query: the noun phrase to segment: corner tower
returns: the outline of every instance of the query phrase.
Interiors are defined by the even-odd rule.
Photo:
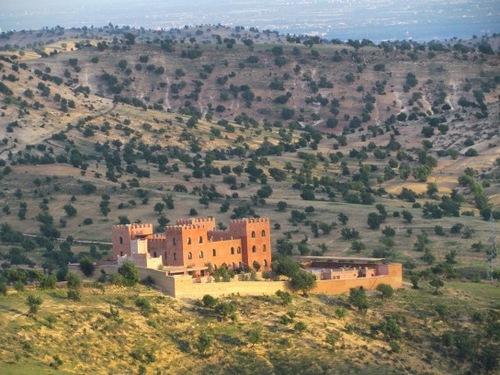
[[[234,220],[230,221],[228,230],[231,236],[241,239],[242,247],[242,262],[254,269],[254,261],[261,265],[261,269],[266,269],[270,267],[271,263],[271,250],[270,227],[269,219],[265,218],[257,218],[255,219],[248,219]]]

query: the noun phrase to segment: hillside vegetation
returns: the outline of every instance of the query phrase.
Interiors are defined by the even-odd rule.
[[[434,296],[428,287],[419,290],[403,289],[390,298],[383,299],[378,293],[368,297],[368,310],[358,311],[346,296],[327,296],[295,297],[287,305],[278,296],[230,297],[217,301],[215,307],[206,307],[202,301],[178,301],[142,286],[127,288],[105,284],[84,284],[80,301],[69,301],[63,288],[53,290],[16,292],[0,298],[2,339],[0,368],[4,374],[129,373],[166,374],[184,372],[192,374],[329,374],[342,372],[349,374],[441,374],[470,372],[475,373],[493,371],[496,365],[495,358],[498,347],[498,300],[494,300],[499,286],[461,283],[453,283],[448,286],[442,295]],[[29,315],[24,302],[28,294],[40,297],[43,301],[36,313]],[[220,305],[232,307],[223,310]]]
[[[498,321],[494,280],[500,278],[495,243],[499,227],[499,101],[500,69],[498,35],[422,43],[323,40],[316,37],[283,36],[273,31],[215,26],[156,31],[109,26],[101,28],[61,29],[0,33],[0,258],[2,265],[0,285],[8,285],[9,297],[2,297],[0,310],[8,321],[27,320],[18,329],[45,330],[45,323],[24,316],[22,285],[38,285],[51,276],[66,280],[66,263],[110,258],[110,226],[120,223],[153,222],[159,232],[166,225],[188,216],[214,216],[222,229],[231,218],[270,217],[274,252],[286,255],[374,256],[404,263],[406,278],[425,284],[445,282],[444,305],[459,320],[441,319],[434,325],[435,308],[427,291],[402,290],[388,306],[379,302],[369,317],[349,313],[352,325],[361,327],[354,341],[345,344],[370,356],[368,373],[379,371],[456,373],[454,353],[435,350],[436,338],[447,330],[474,330],[475,351],[460,359],[472,367],[484,352],[477,328]],[[254,373],[286,373],[285,362],[294,365],[317,363],[326,373],[331,372],[331,347],[319,339],[316,330],[344,329],[344,322],[324,327],[319,314],[342,303],[342,297],[314,297],[296,300],[297,311],[311,311],[306,338],[271,337],[249,349],[244,335],[251,323],[241,314],[239,323],[228,323],[230,333],[216,333],[217,324],[205,326],[218,340],[209,357],[201,356],[210,373],[233,341],[246,348],[225,361],[228,373],[247,358],[262,370]],[[61,371],[85,372],[84,366],[97,360],[101,369],[112,363],[122,373],[142,363],[130,360],[138,322],[132,298],[121,308],[123,334],[112,338],[126,343],[127,353],[119,353],[119,341],[101,341],[99,358],[71,359],[63,352]],[[156,324],[178,319],[191,349],[201,327],[186,322],[211,320],[209,312],[200,315],[192,302],[174,302],[144,288],[136,291],[155,303],[165,316]],[[395,356],[387,354],[387,344],[369,345],[374,338],[365,329],[386,314],[411,314],[411,319],[395,318],[405,333],[403,345],[412,347]],[[73,312],[104,322],[114,295],[101,297],[89,286]],[[234,298],[240,310],[253,305],[257,315],[274,314],[275,298]],[[53,307],[61,331],[71,320],[64,307],[69,303],[56,292],[40,292]],[[192,369],[200,358],[171,340],[156,362],[159,369],[172,347],[187,360],[170,364]],[[15,356],[18,350],[9,348],[11,367],[53,363],[44,353],[29,354],[26,362]],[[355,350],[339,357],[337,365],[356,374],[365,366]],[[454,298],[470,302],[482,315],[481,322],[471,322],[471,310],[454,310]],[[150,350],[162,331],[143,322],[145,349]],[[475,305],[460,294],[475,297],[483,289],[494,296]],[[413,349],[422,356],[416,363],[407,364]],[[414,318],[419,328],[406,336]],[[312,357],[297,353],[305,345]],[[87,327],[80,335],[98,336]],[[282,339],[288,342],[275,352],[274,347]],[[118,289],[112,292],[121,297],[130,292]],[[440,360],[424,359],[434,351]],[[107,350],[113,351],[108,360],[100,355]],[[493,335],[491,345],[499,345]]]

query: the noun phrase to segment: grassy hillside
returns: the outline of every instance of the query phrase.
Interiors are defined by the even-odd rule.
[[[0,299],[1,329],[3,333],[0,368],[3,373],[29,374],[102,373],[133,373],[164,374],[176,372],[226,374],[326,374],[342,372],[353,374],[450,374],[464,371],[469,368],[476,373],[486,370],[498,347],[498,286],[455,282],[446,284],[443,294],[435,297],[428,285],[419,290],[401,289],[391,299],[382,300],[378,292],[368,298],[370,306],[366,314],[356,311],[345,296],[327,296],[295,297],[290,305],[284,306],[277,296],[229,297],[223,301],[236,306],[235,320],[219,321],[213,309],[203,307],[202,301],[177,301],[141,286],[130,289],[109,285],[85,284],[80,302],[67,301],[65,287],[44,291],[12,292]],[[44,301],[34,317],[27,316],[24,302],[28,293],[40,296]],[[204,337],[206,345],[201,345],[200,336]]]

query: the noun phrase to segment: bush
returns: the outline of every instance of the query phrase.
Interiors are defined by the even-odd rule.
[[[212,338],[206,334],[205,333],[201,333],[198,338],[197,343],[196,341],[195,346],[199,353],[202,354],[206,353],[210,348],[212,342]]]
[[[365,311],[367,310],[369,306],[368,301],[365,290],[363,287],[359,287],[361,288],[350,288],[349,301],[350,304],[354,306],[360,311]]]
[[[69,272],[66,277],[67,279],[67,287],[70,289],[76,289],[80,287],[81,285],[81,281],[80,277],[76,274],[71,272]]]
[[[215,307],[215,312],[217,315],[218,321],[224,321],[228,319],[235,320],[236,318],[236,312],[237,308],[235,304],[230,302],[219,302]]]
[[[207,294],[208,295],[204,295],[202,299],[202,304],[203,302],[204,307],[209,308],[213,308],[215,307],[217,303],[217,299],[212,296]]]
[[[75,289],[72,289],[67,291],[67,298],[74,301],[80,301],[81,299],[81,294],[79,290]]]
[[[138,271],[136,266],[130,262],[124,262],[120,268],[119,266],[118,273],[122,276],[123,280],[123,284],[126,286],[132,286],[138,283],[139,279],[139,276]]]
[[[281,300],[282,305],[286,306],[287,305],[288,305],[292,302],[292,298],[291,294],[285,291],[278,290],[277,292],[276,290],[276,294]]]
[[[386,284],[379,284],[376,289],[382,293],[382,298],[384,299],[392,297],[394,293],[394,289],[390,285]]]
[[[307,328],[307,325],[303,322],[297,322],[294,326],[294,330],[299,333],[300,333],[304,332]]]
[[[35,315],[38,311],[44,300],[40,297],[32,295],[28,295],[27,299],[26,300],[26,305],[27,305],[29,309],[28,314],[31,315]]]
[[[95,270],[95,266],[91,259],[87,257],[86,257],[82,259],[81,260],[79,266],[80,269],[85,276],[88,277],[92,276]]]

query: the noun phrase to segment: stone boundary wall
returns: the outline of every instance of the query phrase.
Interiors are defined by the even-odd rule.
[[[209,294],[215,297],[232,294],[249,295],[270,295],[274,294],[279,290],[289,290],[287,281],[240,281],[234,280],[230,282],[206,282],[198,283],[190,276],[168,276],[165,271],[144,268],[138,267],[139,274],[141,280],[149,276],[154,280],[156,287],[169,296],[176,298],[190,298],[201,299],[205,294]],[[402,288],[402,264],[391,264],[386,267],[388,267],[388,275],[363,278],[332,280],[317,280],[315,288],[309,292],[312,294],[340,294],[349,292],[350,288],[357,288],[361,286],[368,290],[372,290],[381,284],[386,284],[390,285],[394,288]],[[116,274],[118,269],[118,265],[104,265],[96,268],[95,275],[97,278],[102,270],[109,274]],[[78,265],[70,265],[68,270],[81,274]]]
[[[402,282],[398,282],[394,277],[388,276],[376,276],[374,277],[364,278],[329,280],[318,280],[315,289],[309,292],[313,294],[338,294],[347,293],[352,288],[358,288],[362,286],[368,290],[375,290],[379,284],[388,284],[395,288],[399,288],[402,286]]]
[[[189,276],[167,276],[170,278],[174,279],[175,289],[175,298],[202,298],[204,295],[209,294],[215,297],[231,294],[250,295],[273,295],[279,290],[287,290],[287,281],[240,281],[222,282],[200,283],[193,283],[193,279]]]

